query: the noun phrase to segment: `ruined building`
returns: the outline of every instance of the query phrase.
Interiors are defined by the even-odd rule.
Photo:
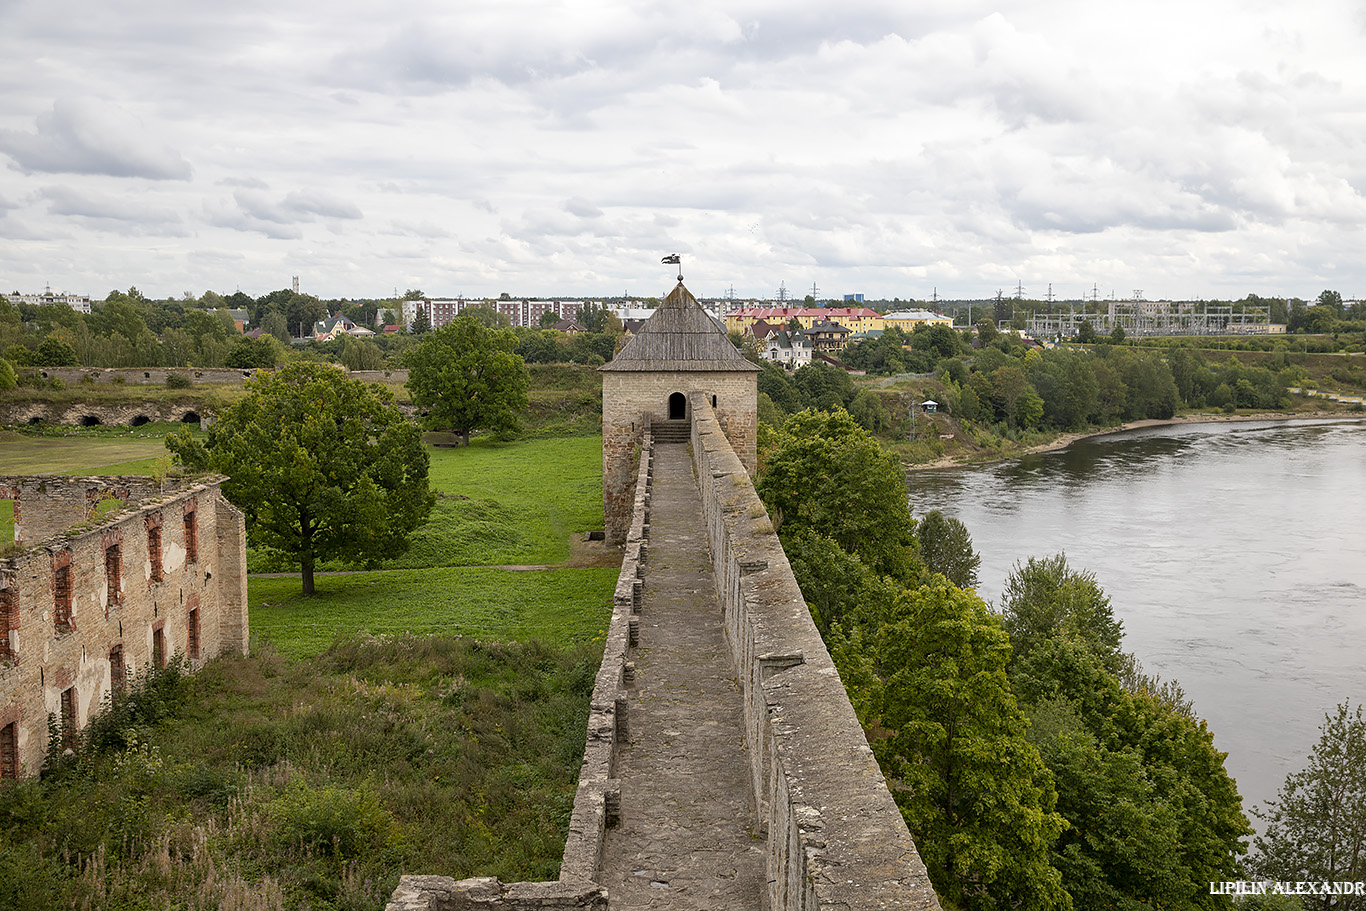
[[[48,715],[58,718],[64,740],[71,737],[96,713],[107,694],[119,691],[133,675],[149,665],[162,666],[178,652],[194,667],[223,652],[246,652],[248,624],[243,516],[220,493],[221,478],[162,485],[147,477],[34,477],[0,477],[0,498],[14,502],[14,543],[0,562],[0,778],[38,772],[48,743]]]
[[[603,380],[603,461],[604,513],[607,543],[623,544],[631,519],[634,479],[632,463],[646,429],[650,429],[655,440],[685,439],[690,432],[691,411],[690,397],[695,391],[706,395],[722,430],[749,473],[756,469],[757,375],[761,368],[744,358],[730,342],[724,329],[703,311],[681,280],[637,333],[609,363],[600,368]]]

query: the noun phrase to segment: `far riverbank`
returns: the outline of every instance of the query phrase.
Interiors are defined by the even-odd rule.
[[[934,470],[962,466],[983,465],[1063,449],[1083,439],[1145,428],[1189,424],[1326,419],[1346,419],[1366,421],[1366,414],[1342,411],[1315,411],[1311,412],[1264,412],[1229,415],[1225,414],[1199,413],[1180,415],[1167,419],[1144,419],[1086,431],[1064,433],[1047,443],[984,457],[979,453],[962,453],[947,456],[928,462],[902,465],[906,471]]]

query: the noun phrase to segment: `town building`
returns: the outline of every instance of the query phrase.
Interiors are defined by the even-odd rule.
[[[537,300],[500,300],[426,299],[416,302],[404,301],[404,321],[409,326],[416,317],[416,306],[426,308],[433,330],[449,323],[466,310],[473,308],[483,308],[492,310],[507,318],[509,326],[518,327],[539,328],[542,315],[553,312],[557,320],[576,319],[582,309],[589,302],[579,301]],[[414,304],[411,318],[409,304]]]
[[[52,305],[63,305],[68,306],[72,309],[87,315],[91,314],[91,301],[89,297],[84,295],[76,295],[53,292],[49,286],[40,294],[23,294],[17,291],[5,296],[7,300],[14,305],[25,304],[37,306]]]
[[[852,332],[884,328],[883,317],[874,310],[864,307],[743,307],[726,315],[725,324],[728,331],[743,331],[754,323],[761,320],[786,326],[795,318],[802,328],[807,329],[820,322],[833,322]]]
[[[39,771],[48,746],[48,716],[56,718],[62,739],[71,743],[109,695],[119,693],[133,676],[149,667],[163,667],[178,653],[194,668],[220,653],[246,653],[248,640],[244,516],[221,495],[221,477],[164,486],[149,477],[0,477],[0,498],[13,501],[14,547],[0,562],[0,777],[13,778]]]
[[[933,326],[940,325],[952,327],[954,318],[936,312],[925,310],[893,311],[883,315],[884,329],[896,327],[908,332],[912,331],[918,325],[928,325]]]

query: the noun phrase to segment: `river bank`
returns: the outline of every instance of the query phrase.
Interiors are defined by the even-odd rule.
[[[1154,427],[1187,424],[1301,420],[1323,418],[1366,420],[1366,415],[1346,412],[1316,411],[1312,412],[1264,412],[1245,414],[1192,413],[1165,419],[1143,419],[1114,426],[1061,434],[1052,441],[1018,450],[988,455],[964,452],[917,464],[902,464],[906,471],[934,470],[959,466],[980,465],[1063,449],[1083,439],[1134,430]]]

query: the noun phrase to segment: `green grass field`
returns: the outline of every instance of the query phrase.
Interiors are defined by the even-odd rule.
[[[459,635],[484,640],[525,641],[536,639],[561,646],[590,641],[602,634],[608,621],[618,569],[562,569],[525,572],[451,567],[317,576],[315,596],[303,597],[298,577],[252,577],[249,581],[250,622],[253,642],[267,642],[280,653],[293,658],[307,658],[326,650],[334,641],[364,630],[374,634]]]
[[[317,576],[315,596],[302,597],[298,575],[248,577],[252,656],[212,661],[177,694],[148,693],[148,718],[114,717],[87,728],[119,734],[102,745],[93,734],[55,775],[3,783],[7,805],[24,807],[0,820],[0,906],[23,911],[52,907],[321,908],[381,908],[402,871],[536,880],[556,878],[582,753],[589,702],[618,568],[488,569],[499,564],[559,564],[570,556],[570,536],[602,527],[601,442],[597,436],[535,437],[508,443],[479,438],[467,449],[432,447],[430,479],[441,500],[406,555],[383,570]],[[163,454],[165,428],[0,435],[0,473],[149,473]],[[0,530],[12,519],[12,501],[0,501]],[[282,561],[253,551],[252,566]]]
[[[150,474],[158,458],[167,455],[163,440],[168,432],[183,424],[146,424],[135,430],[84,431],[52,436],[25,434],[9,431],[0,432],[0,474],[62,474],[87,475]]]

